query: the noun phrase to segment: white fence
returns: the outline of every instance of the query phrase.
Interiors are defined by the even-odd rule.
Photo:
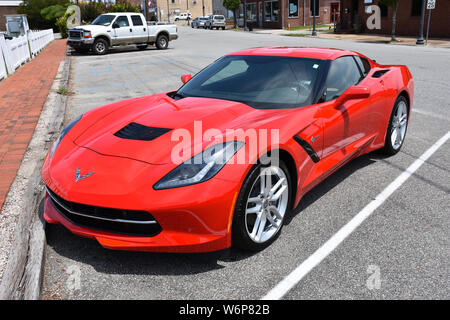
[[[18,67],[34,57],[50,42],[54,39],[52,28],[48,30],[36,31],[29,31],[27,35],[13,38],[9,40],[4,38],[4,35],[0,34],[0,49],[2,56],[0,56],[0,80],[8,75],[5,73],[13,74]]]
[[[52,28],[47,30],[39,31],[29,31],[28,36],[28,38],[30,46],[30,50],[32,55],[35,56],[50,42],[54,40],[54,36]]]

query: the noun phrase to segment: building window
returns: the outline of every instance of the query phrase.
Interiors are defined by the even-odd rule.
[[[246,7],[247,7],[246,13],[247,15],[246,19],[248,20],[246,21],[256,21],[256,3],[247,3]]]
[[[320,16],[320,0],[310,0],[310,15],[312,18],[313,14],[313,10],[315,9],[315,16],[318,17]],[[315,4],[315,8],[314,7]]]
[[[380,16],[383,17],[387,17],[388,15],[388,7],[385,5],[381,3],[378,3],[378,5],[380,8]]]
[[[298,0],[289,0],[289,18],[297,18],[299,15],[299,11]]]
[[[265,2],[265,21],[272,22],[278,22],[279,18],[279,6],[278,1],[269,1]]]
[[[412,0],[412,3],[411,16],[421,16],[422,2],[422,0]]]

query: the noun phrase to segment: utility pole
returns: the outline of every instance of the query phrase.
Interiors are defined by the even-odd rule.
[[[203,17],[205,17],[205,9],[204,0],[202,0],[202,9]]]
[[[316,0],[313,0],[313,25],[312,36],[317,36],[316,27]]]
[[[425,12],[426,0],[422,0],[422,9],[421,14],[420,27],[419,34],[418,38],[416,42],[417,45],[423,45],[424,43],[423,30],[424,26]]]
[[[167,0],[167,12],[168,22],[170,25],[170,17],[169,10],[170,12],[169,7],[169,0]]]

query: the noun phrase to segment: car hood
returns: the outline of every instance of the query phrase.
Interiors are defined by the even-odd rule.
[[[92,33],[96,33],[103,32],[109,28],[110,30],[111,26],[93,25],[80,25],[70,29],[79,29],[92,32]]]
[[[208,133],[212,136],[219,136],[227,138],[227,130],[232,129],[243,129],[265,127],[273,120],[283,116],[286,110],[265,110],[255,109],[242,103],[216,99],[190,97],[177,100],[172,99],[165,94],[161,94],[133,100],[104,115],[101,119],[89,119],[89,115],[83,117],[81,121],[86,123],[80,134],[73,138],[76,145],[90,149],[104,155],[109,155],[133,159],[152,164],[165,164],[170,162],[172,150],[183,142],[189,145],[192,153],[184,155],[186,160],[195,154],[192,150],[202,150],[214,140],[204,141],[202,134]],[[150,140],[141,140],[139,130],[143,128],[149,130],[152,136]]]

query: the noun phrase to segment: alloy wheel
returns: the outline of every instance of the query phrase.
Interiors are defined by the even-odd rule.
[[[269,166],[261,169],[259,176],[255,181],[250,191],[247,201],[245,215],[245,222],[247,233],[252,240],[257,243],[262,243],[267,241],[274,237],[282,225],[284,216],[287,210],[289,194],[289,186],[287,177],[283,170],[276,166]]]

